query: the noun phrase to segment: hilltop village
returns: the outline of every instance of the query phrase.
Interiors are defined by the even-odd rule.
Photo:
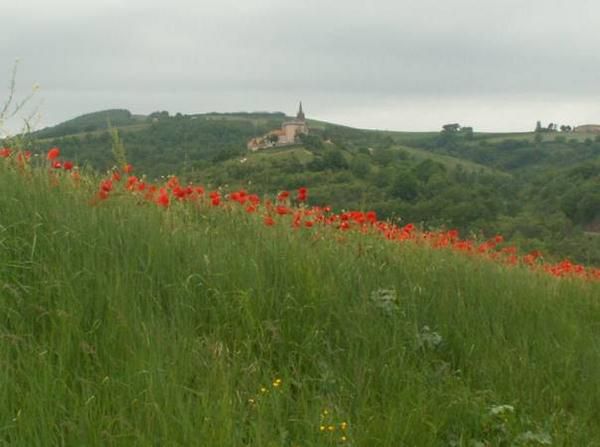
[[[252,151],[273,147],[278,147],[290,145],[297,143],[300,135],[309,133],[309,132],[302,106],[302,102],[300,102],[298,111],[295,119],[283,123],[280,129],[275,129],[260,137],[256,137],[249,140],[247,144],[247,148]]]

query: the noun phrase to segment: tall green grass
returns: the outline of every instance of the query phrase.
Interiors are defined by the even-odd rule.
[[[21,175],[0,165],[0,444],[30,446],[66,445],[165,446],[404,446],[539,445],[600,446],[600,289],[597,284],[556,279],[517,268],[508,269],[448,252],[387,242],[376,237],[350,234],[340,241],[338,233],[315,229],[296,231],[280,226],[265,228],[261,221],[240,212],[175,205],[167,211],[122,196],[94,206],[89,204],[90,191],[63,184],[53,188],[44,174]]]

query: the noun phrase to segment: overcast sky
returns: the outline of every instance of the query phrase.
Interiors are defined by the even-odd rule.
[[[54,124],[81,114],[108,108],[124,108],[144,114],[157,110],[187,113],[249,111],[262,110],[295,113],[299,99],[303,100],[307,117],[360,127],[402,130],[437,130],[445,123],[458,122],[482,131],[532,130],[537,120],[566,124],[600,123],[600,3],[596,0],[369,0],[173,0],[164,3],[145,0],[0,0],[2,35],[0,42],[0,83],[7,86],[13,60],[20,58],[17,82],[21,96],[35,83],[41,84],[35,98],[41,116],[38,127]],[[6,96],[6,89],[0,91],[0,100]]]

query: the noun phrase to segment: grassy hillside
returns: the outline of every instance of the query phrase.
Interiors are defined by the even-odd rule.
[[[54,126],[42,129],[34,133],[36,138],[49,138],[60,137],[68,135],[77,135],[82,136],[86,133],[97,133],[108,128],[109,125],[120,127],[128,127],[138,125],[146,120],[146,116],[133,115],[128,110],[122,109],[111,109],[100,111],[82,115]]]
[[[93,199],[100,178],[41,168],[21,168],[13,157],[0,161],[0,389],[0,440],[7,445],[69,445],[354,446],[600,445],[599,282],[558,278],[523,267],[507,267],[484,258],[415,243],[392,242],[376,234],[340,230],[335,225],[292,229],[289,215],[276,216],[275,225],[265,225],[262,213],[249,213],[234,202],[176,201],[176,188],[165,189],[173,200],[166,209],[114,185],[108,200]]]
[[[57,145],[72,161],[103,171],[110,169],[115,165],[111,136],[105,129],[108,115],[119,130],[130,162],[152,179],[176,173],[182,180],[238,189],[246,186],[259,193],[305,186],[310,187],[312,204],[329,204],[337,210],[370,207],[381,216],[415,222],[428,229],[457,228],[462,232],[491,237],[498,231],[525,250],[540,250],[556,259],[568,257],[578,262],[600,265],[600,188],[600,140],[573,133],[546,132],[542,133],[498,134],[455,132],[402,132],[363,130],[316,121],[308,121],[312,133],[297,146],[249,153],[246,149],[247,140],[277,127],[287,118],[281,113],[217,113],[186,115],[158,112],[143,118],[118,110],[85,115],[46,131],[55,137],[42,139],[37,133],[27,147],[40,152]]]

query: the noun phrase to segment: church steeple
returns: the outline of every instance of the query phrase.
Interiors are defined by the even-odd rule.
[[[300,121],[305,121],[305,115],[303,111],[302,104],[301,100],[299,104],[299,109],[297,114],[296,119]]]

